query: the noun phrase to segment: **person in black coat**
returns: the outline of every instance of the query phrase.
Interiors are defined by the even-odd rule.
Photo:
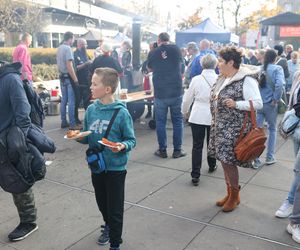
[[[0,115],[0,133],[10,128],[14,122],[20,131],[26,138],[30,125],[31,125],[30,114],[31,107],[28,101],[25,91],[23,87],[23,83],[20,77],[20,70],[22,66],[19,62],[11,65],[1,65],[0,70],[0,108],[1,106]],[[38,229],[36,222],[37,215],[36,210],[33,192],[31,188],[21,194],[13,194],[14,203],[18,211],[20,219],[20,224],[8,235],[9,241],[18,241],[25,238]],[[2,161],[1,164],[5,164]]]
[[[113,58],[110,54],[111,54],[111,49],[109,45],[105,44],[102,45],[102,50],[103,54],[97,57],[93,62],[90,67],[90,75],[93,75],[95,69],[98,68],[102,68],[106,67],[115,69],[120,75],[123,72],[121,67],[118,61]]]

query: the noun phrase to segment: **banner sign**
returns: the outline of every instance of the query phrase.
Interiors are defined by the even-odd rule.
[[[300,26],[281,26],[280,29],[280,37],[300,37]]]

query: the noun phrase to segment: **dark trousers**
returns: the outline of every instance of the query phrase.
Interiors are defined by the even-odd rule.
[[[126,175],[127,171],[111,171],[103,172],[99,174],[92,174],[92,181],[95,191],[95,195],[98,207],[101,213],[106,224],[109,226],[110,230],[109,234],[111,247],[118,247],[122,240],[121,238],[122,234],[123,224],[124,202],[125,180]]]
[[[90,90],[89,86],[85,85],[73,85],[75,96],[75,120],[77,121],[79,120],[78,111],[81,101],[83,101],[83,106],[85,110],[86,110],[90,103]]]
[[[25,192],[20,194],[12,194],[14,202],[14,203],[17,208],[21,223],[35,223],[37,216],[37,210],[35,206],[34,193],[33,195],[32,187]]]
[[[199,178],[201,174],[200,172],[202,164],[202,154],[205,136],[206,131],[207,147],[209,143],[210,127],[211,126],[201,125],[190,123],[191,127],[193,140],[192,159],[192,170],[191,174],[192,178]],[[214,168],[216,164],[216,159],[209,156],[207,156],[207,160],[209,167],[210,168]]]

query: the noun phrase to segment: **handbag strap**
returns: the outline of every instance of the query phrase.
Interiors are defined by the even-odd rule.
[[[201,73],[201,75],[206,82],[209,86],[211,89],[212,86],[211,85],[206,78],[207,77],[204,77]]]
[[[107,138],[111,129],[112,126],[118,113],[120,109],[121,108],[115,110],[111,119],[108,126],[104,136],[104,138]]]
[[[251,100],[249,100],[250,106],[251,126],[252,124],[251,129],[252,130],[257,128],[257,126],[255,114],[253,103],[253,101]],[[244,132],[246,128],[247,122],[249,118],[248,119],[249,115],[249,112],[246,111],[245,113],[245,117],[243,123],[242,129],[241,129],[239,137],[237,141],[237,145],[243,138]]]

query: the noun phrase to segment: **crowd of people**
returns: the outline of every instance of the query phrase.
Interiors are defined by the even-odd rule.
[[[250,49],[247,54],[245,48],[227,47],[214,50],[209,46],[210,42],[206,40],[202,40],[199,45],[200,51],[196,57],[193,52],[189,54],[191,61],[187,61],[184,75],[186,91],[183,97],[182,112],[189,116],[188,120],[191,126],[193,138],[192,161],[192,184],[197,186],[199,182],[205,131],[207,135],[208,153],[207,158],[210,173],[215,167],[215,162],[211,160],[211,156],[220,161],[224,171],[224,175],[227,188],[227,193],[224,198],[217,201],[216,206],[222,206],[225,213],[234,210],[240,202],[239,189],[239,176],[237,166],[244,167],[260,168],[264,165],[271,165],[276,163],[275,152],[277,129],[277,119],[280,105],[286,105],[287,110],[295,110],[296,116],[300,117],[299,111],[300,81],[299,53],[293,50],[293,46],[289,44],[285,46],[285,51],[283,45],[276,45],[273,49],[269,47],[254,51]],[[251,100],[256,111],[257,126],[261,128],[266,126],[268,131],[268,141],[266,147],[266,161],[256,158],[253,162],[247,163],[239,162],[236,158],[234,149],[242,127],[244,118],[244,111],[250,109],[249,100]],[[290,218],[290,222],[287,227],[287,231],[291,234],[294,241],[300,243],[300,203],[299,198],[300,194],[299,161],[299,137],[293,136],[296,159],[294,169],[295,176],[292,182],[290,191],[287,198],[275,213],[278,218]],[[188,49],[196,44],[192,42],[187,45]],[[218,59],[218,66],[216,67],[214,54]],[[245,126],[250,128],[251,124]]]
[[[287,110],[295,109],[300,119],[300,71],[297,52],[293,50],[292,45],[286,45],[285,52],[282,45],[258,50],[246,50],[232,45],[222,46],[216,49],[211,41],[204,39],[198,44],[192,41],[187,44],[187,48],[181,48],[170,42],[170,36],[164,32],[159,35],[156,43],[151,44],[148,57],[142,68],[145,78],[153,82],[154,100],[154,107],[158,148],[154,153],[157,157],[168,158],[168,147],[166,127],[169,109],[173,128],[173,144],[172,157],[176,159],[187,155],[182,147],[184,120],[188,121],[193,137],[191,183],[195,186],[199,185],[201,174],[203,149],[206,138],[208,171],[212,173],[217,170],[219,161],[223,169],[225,181],[225,196],[215,203],[225,212],[232,212],[241,203],[238,167],[251,167],[259,170],[264,164],[271,165],[276,163],[275,153],[278,109],[279,102],[288,103]],[[78,137],[76,141],[89,145],[85,155],[90,168],[96,201],[105,223],[102,228],[97,244],[104,245],[110,243],[110,250],[119,250],[122,238],[124,203],[124,191],[128,154],[136,143],[132,119],[123,102],[114,99],[114,95],[120,80],[122,87],[131,81],[131,44],[127,41],[123,42],[121,48],[123,54],[121,58],[114,56],[114,52],[110,46],[101,40],[92,60],[87,53],[87,41],[81,38],[77,40],[77,49],[73,52],[74,35],[70,32],[66,32],[62,43],[57,50],[57,61],[61,90],[61,127],[84,132],[92,131],[87,137]],[[32,71],[28,47],[31,42],[31,36],[25,33],[21,42],[14,51],[13,60],[22,63],[21,79],[15,71],[7,72],[20,80],[18,89],[19,99],[13,97],[5,79],[0,81],[0,92],[11,98],[5,114],[19,126],[25,129],[30,125],[30,108],[20,110],[20,104],[25,107],[29,105],[20,82],[25,79],[32,86]],[[258,158],[251,162],[242,162],[236,158],[235,148],[243,126],[245,134],[251,130],[251,121],[246,119],[252,106],[256,112],[256,121],[259,128],[267,126],[268,138],[266,160]],[[300,243],[300,157],[299,150],[300,140],[294,139],[296,159],[294,170],[295,174],[288,197],[274,214],[278,217],[291,217],[287,230],[296,242]],[[14,197],[21,221],[17,228],[8,236],[11,241],[17,241],[25,238],[37,229],[36,220],[36,211],[32,190],[30,189],[23,194]],[[86,111],[83,122],[79,119],[78,109],[81,102]],[[104,147],[97,142],[104,138],[113,142]],[[0,126],[0,133],[11,124]],[[90,104],[90,95],[94,98],[94,102]],[[147,112],[153,112],[150,105]]]

